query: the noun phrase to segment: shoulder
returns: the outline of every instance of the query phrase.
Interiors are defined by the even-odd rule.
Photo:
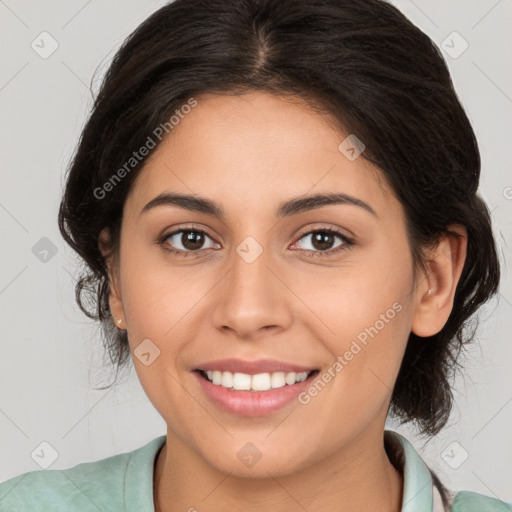
[[[152,498],[153,465],[156,454],[165,442],[165,436],[160,436],[149,443],[131,452],[116,455],[94,462],[82,463],[64,470],[40,470],[28,472],[10,479],[0,484],[0,512],[13,512],[31,510],[45,510],[45,512],[58,512],[112,510],[124,510],[126,501],[142,503]]]
[[[68,510],[101,510],[106,505],[102,490],[107,481],[111,486],[110,502],[115,503],[119,500],[119,488],[118,477],[125,464],[125,457],[115,457],[107,463],[103,460],[91,463],[84,463],[65,470],[40,470],[28,472],[8,480],[0,485],[0,512],[12,512],[26,510],[46,510],[54,512]]]
[[[410,442],[400,434],[389,430],[385,430],[385,447],[391,461],[402,473],[404,480],[404,490],[402,498],[403,505],[402,512],[432,511],[439,512],[445,509],[441,496],[443,495],[451,512],[512,512],[512,504],[474,492],[468,491],[454,492],[444,487],[435,474],[426,464]]]
[[[469,491],[460,491],[455,496],[452,503],[451,510],[453,512],[512,512],[512,504],[487,496],[477,493]]]

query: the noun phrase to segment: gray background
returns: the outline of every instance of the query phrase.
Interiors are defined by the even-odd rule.
[[[165,424],[146,398],[132,368],[116,388],[102,392],[91,388],[109,382],[111,375],[104,363],[98,327],[84,317],[74,302],[74,278],[77,274],[77,260],[59,236],[56,220],[64,173],[93,100],[88,87],[98,66],[94,91],[112,56],[125,37],[164,2],[135,0],[84,1],[0,0],[0,32],[1,42],[0,99],[3,118],[0,135],[1,155],[0,224],[1,228],[0,305],[2,354],[0,360],[1,395],[0,399],[1,455],[0,481],[31,470],[52,462],[52,450],[43,444],[46,461],[30,454],[41,452],[40,442],[48,442],[57,453],[50,469],[59,469],[134,449],[165,432]],[[480,312],[479,339],[468,352],[465,376],[457,379],[455,408],[449,426],[427,444],[407,428],[400,428],[447,485],[454,489],[471,489],[512,502],[512,402],[511,365],[512,289],[509,269],[512,209],[511,141],[512,79],[510,71],[512,0],[453,0],[438,2],[431,0],[397,0],[392,2],[444,49],[458,94],[468,113],[479,140],[483,163],[481,192],[490,207],[504,265],[501,294]],[[51,49],[49,38],[41,42],[41,32],[48,31],[60,46],[45,60],[30,46],[35,39],[39,52]],[[464,42],[451,34],[456,30],[470,46],[460,55]]]

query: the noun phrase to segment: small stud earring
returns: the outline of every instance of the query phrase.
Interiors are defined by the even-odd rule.
[[[430,288],[428,291],[428,293],[429,295],[433,293],[435,290],[435,288]]]
[[[120,318],[113,316],[115,322],[120,329],[122,322],[122,318]]]

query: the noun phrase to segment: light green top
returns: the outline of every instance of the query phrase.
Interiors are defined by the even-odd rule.
[[[153,474],[155,458],[167,439],[164,435],[131,452],[117,455],[94,462],[79,464],[66,470],[39,470],[26,473],[10,479],[0,484],[0,512],[32,512],[36,511],[53,512],[111,512],[154,512],[153,495]],[[432,477],[428,468],[410,443],[400,434],[390,431],[385,431],[386,438],[397,440],[403,451],[405,465],[403,469],[404,481],[404,489],[401,512],[438,512],[434,507],[434,498]],[[463,491],[456,494],[450,510],[454,512],[512,512],[512,505],[501,501],[472,492]]]

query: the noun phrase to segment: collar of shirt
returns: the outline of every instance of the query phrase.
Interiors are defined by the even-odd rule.
[[[434,489],[433,480],[429,469],[411,443],[404,437],[396,432],[385,430],[385,440],[391,449],[400,450],[401,453],[395,455],[395,459],[398,458],[402,460],[402,472],[404,483],[401,512],[443,512],[443,508],[439,508],[439,499],[436,499],[436,507],[434,510]]]
[[[404,483],[401,512],[444,512],[438,495],[434,501],[435,492],[432,477],[427,466],[410,442],[396,431],[385,430],[385,439],[389,450],[400,451],[393,454],[395,459],[401,459],[402,471]],[[138,512],[146,509],[148,496],[153,496],[153,469],[141,472],[141,467],[149,464],[153,465],[158,453],[166,441],[166,436],[164,435],[153,440],[147,448],[155,455],[148,461],[147,457],[147,451],[138,450],[134,452],[127,465],[125,477],[125,498],[126,510],[130,512]]]

